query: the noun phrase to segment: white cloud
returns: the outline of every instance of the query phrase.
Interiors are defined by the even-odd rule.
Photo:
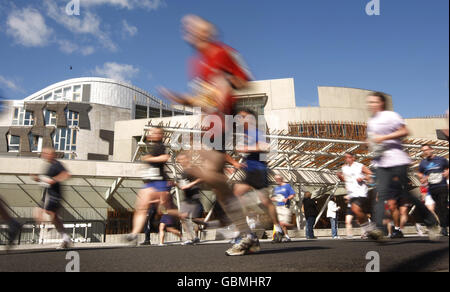
[[[103,31],[100,27],[101,21],[100,17],[94,13],[87,11],[83,12],[81,16],[76,17],[67,15],[65,11],[65,7],[58,7],[54,0],[44,0],[48,16],[59,24],[63,26],[70,31],[75,34],[85,35],[89,35],[93,37],[99,41],[103,46],[111,51],[117,51],[117,46],[111,39],[108,33]]]
[[[94,53],[95,52],[95,48],[91,46],[84,46],[78,45],[68,40],[58,40],[57,42],[61,51],[67,54],[71,54],[77,52],[81,53],[84,56],[90,55]]]
[[[85,56],[93,54],[95,51],[94,47],[90,46],[86,46],[86,47],[81,48],[81,53]]]
[[[46,25],[44,17],[42,16],[40,12],[32,8],[25,8],[21,10],[15,10],[10,13],[7,19],[7,27],[6,32],[14,38],[15,42],[27,47],[43,47],[48,45],[50,36],[52,36],[53,30]]]
[[[129,23],[125,20],[122,21],[123,27],[122,29],[123,35],[127,36],[131,36],[131,37],[135,36],[138,32],[138,28],[132,25],[128,24]]]
[[[139,73],[139,69],[131,65],[125,64],[120,64],[113,62],[107,62],[101,67],[97,67],[91,72],[97,76],[104,77],[124,82],[131,83],[130,79],[134,77]]]
[[[166,6],[165,0],[90,0],[88,1],[82,1],[80,5],[87,7],[92,6],[107,5],[116,6],[120,8],[125,8],[129,10],[137,8],[144,8],[150,10],[158,10],[158,9]]]
[[[71,54],[78,50],[79,49],[78,45],[70,41],[66,40],[62,40],[58,41],[58,42],[61,51],[67,54]]]
[[[1,75],[0,76],[0,85],[6,86],[8,88],[15,91],[22,92],[24,91],[21,87],[17,85],[14,81],[7,79]]]

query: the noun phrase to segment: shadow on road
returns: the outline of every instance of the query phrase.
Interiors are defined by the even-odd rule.
[[[427,271],[427,268],[440,261],[444,256],[446,259],[446,263],[448,264],[449,252],[448,247],[424,253],[413,257],[409,259],[386,270],[385,272],[420,272]],[[448,270],[448,265],[447,265],[446,269]]]
[[[273,249],[263,249],[259,252],[254,255],[272,254],[276,254],[294,252],[302,252],[314,250],[320,250],[331,249],[327,247],[290,247],[292,248]]]
[[[123,247],[119,246],[117,247],[78,247],[66,249],[57,249],[55,248],[51,249],[47,249],[25,250],[18,250],[0,251],[0,257],[3,256],[20,255],[29,254],[50,253],[59,253],[61,252],[66,253],[70,251],[80,251],[101,250],[112,250],[117,249],[130,248],[129,246],[125,246]]]

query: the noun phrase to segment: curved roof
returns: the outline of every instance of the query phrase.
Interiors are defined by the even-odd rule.
[[[90,84],[94,83],[101,84],[109,84],[122,87],[128,90],[133,91],[138,95],[143,96],[153,102],[158,104],[162,103],[164,108],[169,108],[170,106],[166,103],[161,100],[148,92],[142,89],[130,84],[125,82],[107,78],[93,77],[84,77],[80,78],[75,78],[62,81],[51,85],[30,95],[23,100],[28,101],[37,99],[49,92],[68,86],[84,84]],[[141,104],[142,102],[137,101]]]

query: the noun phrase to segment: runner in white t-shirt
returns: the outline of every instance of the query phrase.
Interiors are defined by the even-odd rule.
[[[372,172],[369,168],[358,162],[355,162],[355,156],[351,153],[345,153],[345,163],[338,175],[341,180],[345,182],[347,193],[346,199],[348,200],[351,206],[351,210],[355,216],[364,233],[368,227],[369,223],[367,214],[370,213],[370,203],[368,197],[368,189],[367,182],[371,181]]]

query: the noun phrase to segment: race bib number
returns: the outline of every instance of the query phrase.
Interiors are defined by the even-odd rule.
[[[428,180],[429,184],[438,184],[442,182],[443,178],[443,177],[442,173],[432,173],[428,176]]]
[[[277,194],[279,195],[275,195],[274,197],[277,202],[283,202],[284,198],[285,199],[283,195]]]
[[[149,168],[143,170],[141,175],[144,180],[157,180],[162,179],[159,168]]]

